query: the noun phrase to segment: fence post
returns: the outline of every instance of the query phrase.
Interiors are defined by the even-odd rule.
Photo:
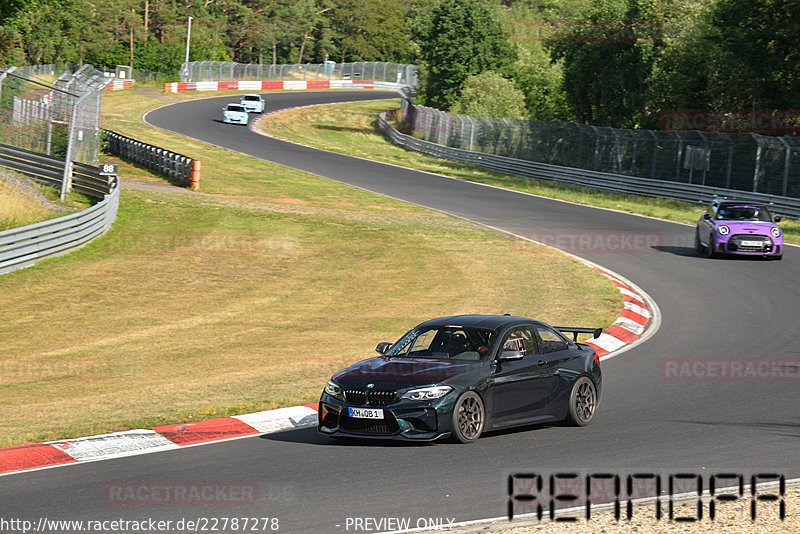
[[[755,168],[754,172],[753,181],[753,192],[758,192],[759,179],[763,146],[760,136],[758,136],[755,134],[751,133],[751,135],[757,144]]]
[[[658,139],[654,131],[648,130],[653,138],[653,154],[651,166],[651,179],[655,179],[656,177],[657,162],[658,148]]]
[[[782,196],[787,196],[788,188],[789,171],[791,155],[791,146],[787,143],[783,137],[779,137],[778,139],[784,146],[786,151],[784,163],[784,171],[782,192]]]
[[[474,143],[475,127],[475,123],[472,117],[467,117],[470,123],[469,151],[474,151]]]
[[[613,154],[614,152],[613,161],[612,172],[621,173],[621,159],[619,142],[619,138],[616,132],[616,128],[609,129],[614,137],[614,141]]]
[[[0,74],[0,97],[2,94],[2,86],[3,80],[8,76],[6,75],[13,73],[16,69],[17,71],[17,67],[13,66],[11,66]]]
[[[61,202],[64,202],[66,198],[66,193],[71,190],[71,183],[73,166],[71,161],[73,156],[74,146],[74,137],[76,130],[77,113],[78,107],[78,103],[77,101],[73,103],[71,116],[68,128],[67,149],[63,174],[62,178],[60,198]]]
[[[706,177],[708,169],[710,165],[710,151],[708,147],[708,141],[706,136],[702,132],[698,131],[697,133],[700,135],[703,140],[703,152],[705,161],[703,166],[702,185],[706,185]]]
[[[680,167],[681,161],[683,154],[683,140],[679,133],[675,131],[675,134],[678,139],[678,150],[676,159],[675,176],[674,181],[679,182],[680,180]]]

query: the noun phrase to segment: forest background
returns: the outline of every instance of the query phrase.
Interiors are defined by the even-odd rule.
[[[664,110],[797,110],[800,106],[800,0],[105,0],[5,0],[0,6],[0,66],[57,63],[89,63],[99,68],[126,64],[149,72],[157,79],[174,82],[184,59],[188,18],[193,18],[189,61],[228,61],[269,64],[372,61],[419,64],[421,70],[418,103],[479,117],[563,120],[623,128],[657,128]]]

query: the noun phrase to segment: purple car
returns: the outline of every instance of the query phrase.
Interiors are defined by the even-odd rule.
[[[695,250],[699,253],[705,252],[711,258],[721,254],[753,255],[778,260],[782,259],[783,247],[783,231],[775,224],[783,219],[779,216],[773,217],[765,206],[754,202],[716,199],[711,202],[710,210],[702,215],[697,224],[695,239]]]

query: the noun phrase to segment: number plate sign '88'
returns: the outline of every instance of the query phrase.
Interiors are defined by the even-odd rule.
[[[104,164],[99,167],[99,174],[102,176],[117,176],[118,172],[118,166],[110,164]]]

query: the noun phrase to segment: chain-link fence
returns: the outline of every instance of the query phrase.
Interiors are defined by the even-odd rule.
[[[38,65],[29,67],[11,67],[0,72],[0,142],[9,145],[92,165],[98,165],[100,142],[100,116],[102,92],[111,80],[100,71],[87,64],[73,71],[71,66]]]
[[[763,136],[751,133],[681,132],[630,130],[593,126],[563,121],[529,121],[506,119],[483,119],[447,113],[432,108],[414,105],[409,98],[404,98],[399,121],[416,137],[442,145],[526,160],[603,172],[793,197],[800,197],[800,138]]]
[[[212,61],[184,62],[180,71],[180,82],[215,81],[269,81],[274,80],[279,81],[304,80],[308,81],[323,80],[354,80],[381,81],[416,87],[417,83],[417,67],[413,65],[379,62],[336,63],[331,61],[320,64],[248,64]]]

